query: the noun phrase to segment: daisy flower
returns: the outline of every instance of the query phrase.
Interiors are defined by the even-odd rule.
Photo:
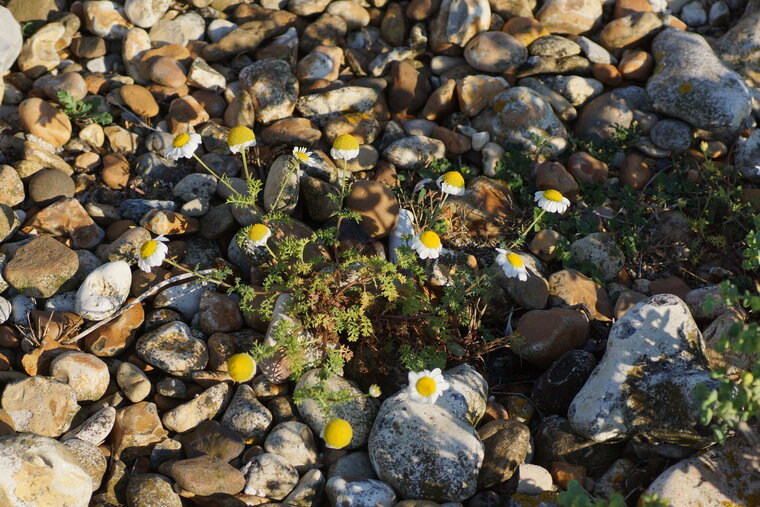
[[[331,157],[334,159],[342,159],[345,161],[352,160],[358,156],[360,147],[356,138],[349,134],[344,134],[337,137],[334,141],[331,151]]]
[[[154,239],[149,240],[143,243],[139,250],[137,263],[139,268],[140,269],[146,272],[150,272],[152,267],[160,266],[164,260],[168,252],[168,247],[164,243],[169,240],[163,236],[159,236]]]
[[[501,266],[505,275],[511,278],[518,278],[519,281],[526,281],[528,276],[527,271],[522,258],[517,254],[501,248],[496,248],[498,254],[495,261]]]
[[[538,207],[548,212],[557,213],[564,213],[570,205],[570,201],[559,192],[557,190],[550,189],[536,192],[534,199],[537,203]]]
[[[256,224],[251,226],[248,230],[247,235],[248,238],[256,247],[265,246],[268,240],[272,233],[270,229],[266,225],[262,224]]]
[[[378,384],[373,384],[369,387],[368,392],[369,397],[377,398],[381,396],[381,389]]]
[[[252,378],[255,374],[257,365],[254,359],[248,353],[239,353],[231,356],[227,362],[227,371],[230,377],[236,382],[246,382]]]
[[[439,235],[432,231],[425,231],[415,236],[411,245],[412,249],[417,252],[421,259],[436,258],[439,256],[442,250],[442,245]]]
[[[328,422],[324,428],[321,435],[325,442],[326,447],[333,449],[341,449],[345,447],[351,442],[353,435],[353,430],[351,425],[347,420],[337,418]]]
[[[256,145],[256,140],[254,132],[248,126],[237,126],[231,129],[230,129],[227,135],[227,143],[232,153],[239,153],[249,147]]]
[[[201,136],[195,133],[181,133],[175,137],[170,148],[168,148],[165,154],[165,157],[173,160],[177,160],[181,158],[191,158],[194,154],[201,142]]]
[[[464,179],[460,173],[456,171],[449,171],[438,178],[436,182],[438,186],[443,193],[458,196],[465,194],[465,183]]]
[[[434,404],[443,391],[449,388],[450,384],[445,380],[439,367],[431,371],[424,370],[420,372],[408,372],[408,379],[409,383],[408,390],[410,398],[414,401],[422,403]]]
[[[294,147],[292,153],[293,158],[300,163],[307,164],[312,163],[311,155],[313,154],[304,147]]]

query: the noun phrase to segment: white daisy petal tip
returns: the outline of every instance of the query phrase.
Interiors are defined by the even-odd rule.
[[[547,212],[556,213],[564,213],[570,205],[570,201],[559,192],[556,190],[548,189],[546,190],[535,192],[534,199],[539,207]]]
[[[439,236],[433,231],[428,230],[418,234],[414,238],[411,246],[416,252],[421,259],[438,258],[442,250],[442,243]]]
[[[201,142],[201,135],[194,133],[181,133],[176,136],[172,142],[172,145],[166,150],[165,157],[173,160],[177,160],[181,158],[191,158],[194,154]]]

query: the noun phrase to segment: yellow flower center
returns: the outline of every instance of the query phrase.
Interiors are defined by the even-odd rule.
[[[229,131],[227,137],[227,142],[229,147],[240,145],[251,142],[255,140],[255,135],[253,131],[249,128],[245,126],[236,126]]]
[[[349,134],[343,134],[336,138],[333,144],[333,148],[337,150],[343,151],[347,151],[359,149],[359,144],[356,138]]]
[[[428,376],[424,376],[418,380],[415,387],[418,393],[424,397],[428,397],[435,393],[436,389],[436,384],[435,380]]]
[[[256,369],[256,363],[250,355],[245,353],[239,353],[230,357],[227,362],[227,370],[230,377],[237,382],[245,382],[251,379],[255,373]]]
[[[561,202],[563,198],[562,194],[556,190],[550,189],[544,191],[543,196],[547,199],[554,202]]]
[[[173,147],[175,148],[179,148],[184,146],[190,141],[190,137],[187,133],[183,133],[176,136],[173,141]]]
[[[346,447],[350,442],[353,436],[353,430],[349,422],[343,419],[332,419],[325,427],[323,435],[324,435],[324,439],[328,446],[337,449]]]
[[[269,229],[266,225],[262,224],[256,224],[251,226],[248,232],[248,237],[251,241],[255,242],[260,241],[266,236],[269,231]]]
[[[449,171],[443,175],[443,181],[448,184],[457,188],[464,188],[465,182],[462,176],[459,172],[455,171]]]
[[[439,237],[435,232],[431,231],[424,231],[420,236],[420,242],[427,248],[438,249],[441,245],[441,241]]]
[[[510,253],[505,256],[510,264],[515,267],[520,268],[524,266],[524,262],[520,256],[514,253]]]
[[[305,152],[299,151],[295,151],[294,153],[295,157],[299,159],[302,162],[306,162],[310,161],[308,156]]]
[[[140,256],[144,259],[146,259],[153,255],[156,251],[158,244],[157,240],[148,240],[141,246],[140,251]]]

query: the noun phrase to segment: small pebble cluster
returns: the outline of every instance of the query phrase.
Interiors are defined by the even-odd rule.
[[[9,0],[0,7],[0,505],[7,506],[228,506],[455,507],[557,505],[557,494],[575,480],[594,496],[656,494],[673,506],[758,504],[760,484],[740,438],[696,455],[712,443],[700,419],[699,386],[715,387],[709,368],[725,360],[737,369],[752,369],[751,355],[724,358],[714,349],[724,331],[747,316],[730,305],[704,305],[719,294],[720,265],[693,276],[647,276],[629,262],[615,237],[600,227],[566,245],[573,260],[594,266],[596,279],[559,263],[560,233],[532,225],[580,205],[584,187],[625,187],[641,193],[675,156],[730,166],[739,174],[743,200],[760,210],[760,0],[191,0]],[[194,277],[224,267],[253,284],[263,249],[284,238],[302,239],[334,225],[341,206],[362,218],[338,222],[338,246],[398,262],[398,248],[409,247],[431,274],[431,291],[439,290],[456,267],[500,268],[490,306],[504,312],[507,334],[520,338],[481,361],[410,373],[398,367],[389,393],[349,373],[322,379],[314,368],[293,382],[275,368],[261,368],[247,352],[287,316],[288,295],[280,295],[270,322],[240,310],[239,299],[213,280]],[[400,199],[407,186],[441,193],[440,210],[447,219],[456,217],[467,239],[417,228],[413,209]],[[530,158],[535,221],[515,235],[517,211],[509,177],[515,152]],[[688,216],[674,206],[641,228],[659,245],[683,244],[692,236]],[[330,410],[309,398],[295,404],[292,392],[321,382],[354,398]],[[580,146],[605,146],[623,131],[636,131],[634,145],[605,159]],[[250,179],[262,180],[258,202],[241,208],[226,200],[248,193]],[[421,177],[446,158],[467,169]],[[268,212],[291,217],[274,231],[261,222]],[[252,248],[238,244],[243,230]]]

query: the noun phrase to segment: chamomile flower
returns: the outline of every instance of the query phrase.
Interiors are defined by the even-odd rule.
[[[311,155],[313,154],[304,147],[294,147],[292,153],[292,155],[299,163],[308,164],[312,162]]]
[[[255,374],[257,365],[254,359],[248,353],[239,353],[231,356],[227,362],[227,371],[230,377],[236,382],[246,382],[252,378]]]
[[[548,212],[555,213],[564,213],[570,205],[570,201],[557,190],[550,189],[536,192],[534,199],[537,203],[538,207]]]
[[[500,248],[496,248],[498,254],[495,261],[501,266],[504,273],[507,277],[514,278],[518,278],[519,281],[526,281],[528,276],[526,268],[523,259],[518,254]]]
[[[137,262],[139,269],[149,273],[153,267],[160,266],[164,260],[168,252],[168,247],[164,243],[169,240],[163,236],[159,236],[154,239],[149,240],[143,243],[139,250]]]
[[[272,234],[270,228],[263,224],[254,224],[248,229],[247,236],[249,240],[253,243],[253,245],[258,247],[266,245],[267,241]]]
[[[436,258],[439,256],[442,250],[442,245],[439,235],[432,231],[424,231],[414,237],[411,247],[415,250],[421,259]]]
[[[356,138],[349,134],[342,134],[335,139],[331,151],[331,157],[336,160],[338,159],[342,159],[346,161],[354,159],[358,156],[360,147]]]
[[[377,398],[381,396],[381,390],[380,386],[376,384],[372,384],[369,388],[368,390],[368,394],[370,397]]]
[[[438,178],[436,182],[438,186],[443,193],[458,196],[465,194],[465,182],[463,177],[458,171],[449,171]]]
[[[408,379],[409,382],[408,391],[410,398],[414,401],[422,403],[434,404],[443,391],[449,388],[450,384],[445,380],[439,367],[431,371],[424,370],[420,372],[408,372]]]
[[[256,145],[256,140],[254,132],[248,126],[237,126],[231,129],[230,129],[227,135],[227,143],[232,153],[239,153],[249,147]]]
[[[324,428],[321,435],[325,442],[326,447],[333,449],[341,449],[347,446],[351,441],[353,437],[353,429],[350,423],[344,419],[336,418],[328,422]]]
[[[201,136],[195,133],[181,133],[175,137],[170,148],[168,148],[165,154],[166,158],[177,160],[181,158],[189,158],[193,156],[201,142]]]

